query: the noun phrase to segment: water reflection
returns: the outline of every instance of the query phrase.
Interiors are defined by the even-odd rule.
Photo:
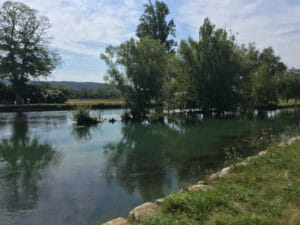
[[[190,182],[193,178],[197,179],[199,176],[204,175],[205,168],[212,168],[220,164],[218,157],[223,157],[223,151],[215,144],[211,141],[213,137],[208,140],[206,138],[205,131],[199,133],[199,127],[201,124],[196,125],[190,121],[178,119],[174,119],[166,123],[158,123],[152,124],[146,123],[142,124],[136,123],[130,123],[123,126],[122,131],[123,137],[119,143],[111,143],[105,146],[106,153],[109,159],[105,171],[107,181],[111,182],[115,179],[130,193],[137,191],[141,194],[144,200],[148,201],[164,195],[172,190],[176,190],[181,186]],[[211,148],[213,144],[216,148]]]
[[[36,206],[38,199],[38,184],[43,178],[46,172],[45,169],[52,163],[58,162],[59,154],[47,143],[39,143],[39,140],[34,138],[32,139],[29,137],[27,117],[25,114],[17,114],[12,125],[12,135],[10,139],[3,140],[0,144],[0,183],[1,181],[0,190],[0,205],[8,212],[33,208]]]
[[[227,116],[226,119],[206,118],[205,120],[196,116],[189,116],[185,118],[175,117],[167,118],[164,122],[156,123],[133,123],[123,124],[121,131],[123,136],[119,142],[111,142],[104,147],[108,159],[104,172],[107,182],[116,181],[130,193],[138,192],[141,194],[144,201],[150,201],[176,190],[183,186],[190,184],[202,178],[211,170],[223,167],[226,162],[228,152],[233,155],[237,154],[242,157],[250,155],[266,147],[274,137],[274,134],[295,121],[299,121],[299,114],[292,112],[289,118],[285,112],[282,114],[277,111],[273,113],[266,112],[260,114],[264,119],[259,118],[250,120],[246,118]],[[274,118],[280,119],[275,123]]]
[[[285,130],[288,125],[299,124],[300,118],[299,110],[281,110],[274,113],[265,113],[263,117],[254,116],[250,119],[245,116],[226,115],[226,119],[197,115],[181,117],[168,117],[161,123],[124,124],[120,122],[112,124],[105,122],[94,127],[74,127],[71,118],[72,112],[34,112],[18,115],[12,114],[0,114],[0,224],[6,225],[33,224],[61,225],[72,224],[97,224],[119,216],[128,216],[128,210],[143,202],[153,200],[175,191],[182,187],[196,182],[204,177],[208,171],[223,167],[226,159],[224,149],[233,157],[239,149],[242,156],[256,153],[258,143],[265,144],[269,139],[268,133],[279,133]],[[103,114],[110,118],[116,111],[108,111]]]
[[[71,134],[78,143],[84,143],[88,141],[92,140],[92,133],[91,131],[95,128],[99,126],[95,125],[92,125],[90,126],[74,126],[72,129]]]

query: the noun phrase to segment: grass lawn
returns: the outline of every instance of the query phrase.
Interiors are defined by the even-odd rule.
[[[300,105],[300,101],[296,102],[294,99],[290,99],[288,102],[285,100],[280,100],[278,104],[280,106],[289,106]]]
[[[291,225],[300,225],[300,141],[298,140],[290,145],[282,146],[275,145],[268,148],[268,152],[266,155],[252,159],[246,166],[236,166],[231,173],[224,177],[211,181],[207,180],[207,184],[213,185],[213,188],[207,191],[185,191],[173,194],[167,197],[162,205],[162,212],[161,216],[150,218],[140,223],[140,225],[169,225],[173,224],[184,225],[202,224],[207,225],[274,225],[278,224]]]
[[[118,99],[69,99],[66,103],[66,104],[77,105],[83,105],[87,104],[89,105],[106,104],[123,104],[123,101]]]

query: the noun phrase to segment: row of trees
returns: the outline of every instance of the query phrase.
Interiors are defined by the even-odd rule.
[[[117,87],[121,92],[125,100],[126,105],[130,108],[132,117],[138,119],[144,117],[154,102],[157,111],[161,111],[162,107],[173,108],[200,108],[205,112],[216,111],[220,113],[234,108],[249,109],[260,106],[267,106],[278,103],[279,97],[287,99],[292,98],[296,99],[300,98],[299,92],[300,88],[300,73],[296,70],[287,70],[287,66],[282,62],[280,57],[275,55],[274,50],[270,47],[259,51],[253,42],[247,45],[238,45],[234,35],[221,28],[216,28],[207,17],[200,28],[198,41],[191,38],[181,41],[177,49],[175,49],[176,43],[174,39],[176,28],[173,20],[167,21],[166,17],[169,15],[169,9],[164,2],[157,1],[153,4],[150,0],[146,7],[136,31],[137,40],[132,38],[118,46],[107,46],[105,53],[101,54],[101,59],[105,61],[108,67],[106,79]]]
[[[207,17],[200,28],[199,39],[182,40],[178,47],[175,39],[176,27],[173,20],[167,20],[170,11],[164,2],[157,1],[153,4],[150,0],[146,7],[136,31],[137,40],[133,38],[117,46],[108,46],[105,52],[101,56],[108,66],[106,79],[116,86],[120,91],[128,108],[130,108],[132,117],[137,118],[143,117],[154,104],[157,111],[161,111],[163,107],[172,108],[201,108],[205,113],[215,109],[218,113],[234,108],[249,109],[259,106],[266,106],[277,103],[279,98],[290,99],[290,98],[299,99],[299,70],[287,70],[286,66],[270,47],[259,51],[252,42],[248,46],[236,44],[235,36],[223,29],[216,28]],[[50,24],[47,18],[41,15],[35,10],[22,3],[5,1],[0,10],[0,79],[6,79],[11,81],[16,101],[21,104],[23,98],[26,98],[26,82],[30,79],[49,75],[60,62],[60,57],[56,52],[49,48],[49,39],[48,32]]]
[[[67,89],[68,97],[68,98],[73,99],[119,99],[121,98],[121,94],[118,90],[110,89],[106,89],[98,88],[94,90],[92,89],[83,88],[78,90]]]
[[[22,93],[22,97],[25,101],[23,102],[28,103],[65,103],[69,96],[69,90],[63,87],[51,87],[48,85],[43,85],[39,86],[35,85],[26,85]],[[0,83],[0,103],[9,103],[11,104],[15,102],[15,93],[14,88],[12,85],[8,86],[4,85],[5,84]]]
[[[62,86],[58,86],[52,87],[45,83],[41,85],[26,85],[25,91],[23,93],[23,97],[25,100],[25,102],[36,103],[65,103],[69,99],[120,99],[121,95],[119,91],[112,89],[101,89],[99,88],[94,90],[90,89],[83,88],[78,90],[74,90]],[[13,85],[12,87],[11,85],[7,86],[0,82],[0,103],[10,103],[12,104],[15,100]]]

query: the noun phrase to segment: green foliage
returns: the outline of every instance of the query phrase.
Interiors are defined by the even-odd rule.
[[[68,89],[68,97],[72,99],[120,99],[121,97],[121,95],[119,91],[118,90],[108,89],[99,88],[95,89],[96,90],[83,88],[79,90],[74,90]]]
[[[25,82],[32,78],[36,78],[40,76],[48,76],[60,61],[60,58],[56,52],[48,48],[49,37],[47,35],[50,25],[48,18],[40,15],[37,10],[33,9],[22,3],[17,2],[5,1],[0,10],[0,51],[3,53],[0,58],[0,74],[2,79],[7,79],[12,82],[16,96],[18,102],[22,102],[23,95],[25,91]]]
[[[109,46],[106,50],[106,54],[101,54],[101,57],[108,66],[107,76],[106,78],[120,90],[125,101],[126,106],[130,108],[133,118],[138,119],[144,117],[146,113],[152,104],[151,101],[154,99],[159,104],[162,94],[162,90],[167,61],[167,56],[163,45],[158,40],[154,40],[146,36],[139,41],[134,40],[133,38],[117,47]]]
[[[67,101],[69,93],[67,88],[56,86],[58,87],[50,87],[50,86],[45,84],[45,85],[38,86],[34,85],[27,85],[23,96],[25,100],[28,100],[24,103],[34,103],[32,104],[41,103],[64,103]]]
[[[169,14],[169,10],[167,5],[163,2],[155,0],[155,4],[154,6],[150,0],[149,3],[144,5],[145,9],[144,14],[140,18],[140,23],[137,28],[136,35],[141,38],[148,36],[153,39],[160,40],[161,44],[162,42],[167,50],[168,51],[172,51],[172,47],[176,46],[176,43],[174,39],[168,39],[169,35],[175,37],[176,29],[175,23],[172,19],[167,23],[166,18]]]
[[[287,103],[289,99],[295,99],[296,102],[299,98],[300,100],[300,72],[294,71],[296,70],[291,69],[286,72],[278,74],[278,89],[280,97],[287,101]]]
[[[253,86],[252,93],[254,97],[254,101],[256,106],[267,106],[273,104],[277,104],[279,95],[278,92],[278,84],[276,78],[278,74],[283,72],[286,70],[286,66],[280,61],[280,57],[274,55],[274,50],[270,47],[265,49],[259,54],[258,59],[258,66],[253,78]]]
[[[278,101],[278,94],[276,81],[274,78],[270,73],[269,66],[265,63],[263,63],[258,69],[253,82],[253,93],[255,100],[255,105],[262,106],[267,106],[272,104],[276,104]]]
[[[77,110],[74,112],[73,113],[73,119],[77,124],[78,125],[89,125],[93,124],[98,123],[98,122],[97,118],[90,116],[90,112],[91,110],[89,106],[81,105],[82,106],[78,106]]]
[[[59,88],[55,88],[53,89],[45,89],[42,93],[42,94],[44,98],[46,103],[65,103],[67,100],[68,99],[63,89]]]
[[[208,219],[209,215],[214,211],[218,211],[222,209],[229,209],[233,214],[237,210],[230,206],[229,202],[227,200],[224,196],[219,196],[217,192],[211,191],[206,192],[185,192],[181,194],[176,194],[166,198],[164,202],[163,209],[167,212],[173,214],[175,217],[179,214],[183,214],[189,218],[201,222],[203,222]]]
[[[292,98],[297,100],[300,94],[299,79],[296,75],[300,71],[294,70],[286,76],[286,65],[282,62],[280,57],[276,56],[271,46],[261,51],[257,50],[253,42],[247,46],[236,44],[235,37],[223,29],[216,28],[207,17],[200,29],[198,42],[191,38],[181,41],[177,54],[172,49],[175,43],[174,39],[168,40],[169,35],[175,37],[175,25],[173,20],[166,21],[169,10],[165,3],[156,0],[154,5],[150,0],[146,7],[136,31],[136,35],[141,38],[139,42],[132,39],[116,47],[110,46],[106,49],[106,54],[100,55],[108,66],[107,76],[109,81],[117,86],[125,100],[126,106],[130,108],[133,118],[144,117],[152,102],[158,105],[157,109],[161,112],[163,104],[168,109],[202,109],[205,114],[215,111],[221,116],[226,111],[238,109],[242,112],[256,108],[269,107],[278,104],[279,97],[287,99]],[[167,50],[164,56],[163,47]],[[165,46],[159,46],[159,42]]]
[[[219,225],[275,225],[273,221],[268,217],[264,216],[252,215],[241,215],[233,217],[234,216],[230,216],[226,215],[228,216],[218,216],[212,224]]]
[[[14,93],[12,89],[12,87],[9,87],[4,84],[0,82],[0,101],[4,103],[13,103],[14,99],[14,95],[13,95]]]
[[[198,42],[191,39],[190,37],[188,41],[181,41],[179,48],[179,56],[182,60],[185,67],[186,79],[190,80],[190,83],[194,99],[203,110],[206,111],[213,108],[220,112],[230,109],[235,105],[237,97],[238,80],[241,69],[240,62],[240,57],[236,49],[236,45],[234,41],[234,36],[229,36],[225,30],[221,29],[215,29],[215,26],[211,24],[210,20],[207,17],[200,29],[200,37]]]

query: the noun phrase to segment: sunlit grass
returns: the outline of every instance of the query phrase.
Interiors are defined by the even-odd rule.
[[[77,105],[85,105],[85,104],[89,105],[106,104],[123,104],[123,101],[119,99],[69,99],[66,103],[66,104]]]
[[[294,99],[290,99],[288,102],[285,100],[281,99],[280,101],[279,99],[279,104],[277,105],[282,106],[289,106],[300,105],[300,101],[295,101]]]

